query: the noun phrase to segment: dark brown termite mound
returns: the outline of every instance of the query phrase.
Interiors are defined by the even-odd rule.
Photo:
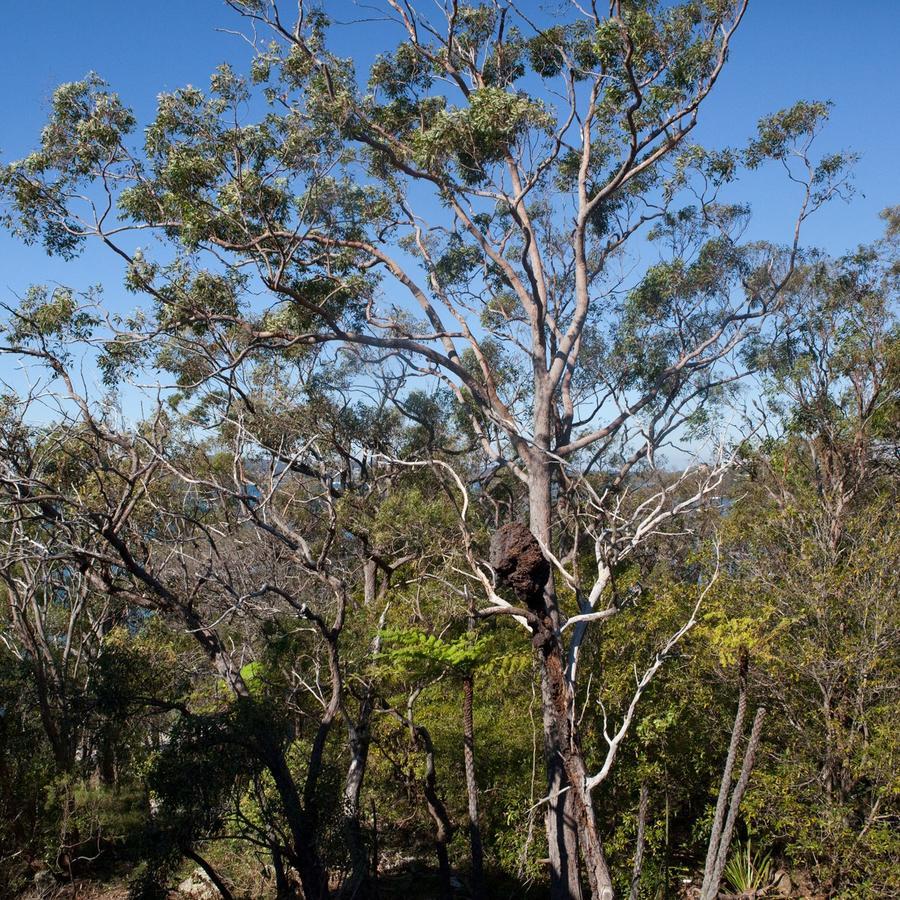
[[[535,611],[542,611],[544,589],[550,575],[550,564],[545,557],[537,540],[526,525],[514,521],[503,526],[492,536],[490,548],[490,562],[501,583],[511,588],[519,601]]]

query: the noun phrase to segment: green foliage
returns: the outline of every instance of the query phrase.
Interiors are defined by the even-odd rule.
[[[414,629],[387,629],[381,632],[383,644],[382,652],[388,666],[405,673],[420,672],[424,675],[452,670],[462,673],[473,670],[482,659],[487,642],[487,638],[473,638],[468,633],[454,640],[449,640]]]
[[[106,91],[104,82],[92,72],[82,81],[63,84],[54,92],[49,120],[41,134],[40,149],[23,160],[0,168],[0,191],[10,199],[10,212],[4,215],[5,222],[27,243],[39,241],[51,252],[67,259],[77,254],[84,242],[84,230],[75,218],[66,214],[65,194],[105,167],[111,171],[127,161],[128,155],[122,142],[133,129],[135,120],[116,95]]]
[[[455,638],[447,638],[413,628],[392,628],[381,631],[382,645],[381,653],[387,672],[407,678],[434,678],[447,674],[463,675],[478,672],[493,678],[508,678],[531,667],[530,655],[521,650],[505,651],[497,643],[496,636],[488,633],[478,635],[473,632],[466,632]]]
[[[792,106],[760,120],[758,127],[758,136],[750,145],[747,152],[747,163],[752,168],[759,166],[767,157],[783,161],[799,143],[804,141],[808,142],[828,117],[832,104],[820,101],[799,101]]]
[[[85,309],[70,289],[62,287],[49,288],[43,285],[32,285],[14,315],[12,327],[8,329],[9,337],[13,342],[40,347],[57,346],[85,339],[97,323],[97,318]]]
[[[530,128],[547,129],[552,122],[542,104],[524,93],[510,93],[498,87],[482,87],[470,93],[467,107],[441,110],[427,129],[416,130],[410,138],[414,161],[427,169],[437,169],[454,157],[463,181],[475,184],[484,180],[486,167],[503,159],[516,138]]]

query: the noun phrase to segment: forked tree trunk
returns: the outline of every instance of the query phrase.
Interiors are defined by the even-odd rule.
[[[327,872],[316,847],[316,830],[303,804],[295,781],[291,773],[283,750],[275,736],[274,730],[266,723],[261,726],[255,745],[261,759],[272,777],[291,836],[290,861],[296,868],[300,878],[305,900],[326,900],[329,896]],[[196,613],[188,613],[182,608],[181,613],[191,627],[195,638],[203,646],[216,670],[233,692],[238,703],[250,704],[254,702],[239,669],[223,646],[217,632],[202,625]],[[316,760],[311,759],[307,782],[307,790],[315,777],[313,770]],[[321,728],[317,740],[324,742],[323,731],[327,733],[327,727]]]
[[[728,800],[731,789],[734,767],[736,762],[746,711],[747,700],[745,680],[742,671],[738,702],[728,752],[722,774],[711,830],[700,897],[707,897],[719,848]]]
[[[291,861],[298,871],[305,900],[327,900],[329,893],[327,872],[318,854],[315,830],[303,805],[295,782],[291,774],[282,749],[268,734],[262,738],[261,752],[273,780],[292,836]]]
[[[757,710],[744,756],[739,778],[732,791],[733,774],[737,759],[746,713],[747,699],[748,657],[742,653],[739,665],[739,698],[713,819],[699,900],[714,900],[718,893],[741,801],[748,785],[760,739],[765,710],[762,706]]]
[[[718,896],[719,888],[723,874],[740,805],[749,783],[761,735],[761,730],[766,710],[761,706],[756,713],[745,753],[740,775],[732,793],[727,817],[718,842],[716,857],[711,872],[705,873],[704,881],[707,885],[706,893],[701,894],[701,900],[714,900]]]
[[[261,728],[255,743],[261,759],[271,775],[291,834],[291,861],[299,875],[305,900],[326,900],[329,896],[327,872],[317,850],[315,828],[302,801],[295,781],[291,773],[283,750],[275,736],[274,731],[266,722]],[[214,631],[203,628],[201,642],[206,649],[216,669],[233,691],[238,703],[250,704],[254,702],[240,672]],[[307,782],[307,790],[314,777],[312,771],[315,761],[311,759]],[[318,738],[324,741],[321,726]]]

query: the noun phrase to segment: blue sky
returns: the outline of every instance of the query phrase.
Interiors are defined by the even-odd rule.
[[[896,50],[900,30],[900,0],[751,0],[749,13],[734,42],[731,60],[706,108],[698,138],[712,147],[745,141],[759,117],[800,99],[830,99],[835,103],[831,124],[823,137],[822,150],[851,149],[862,155],[856,173],[857,198],[849,205],[837,202],[810,222],[803,241],[837,252],[876,237],[880,233],[879,209],[900,201],[900,181],[896,169],[900,153],[900,57]],[[221,0],[156,0],[151,4],[110,0],[32,0],[4,16],[0,50],[0,159],[11,160],[26,154],[36,142],[54,86],[94,70],[101,74],[136,112],[141,125],[151,119],[157,93],[190,83],[205,86],[212,68],[226,59],[241,71],[248,65],[250,49],[240,38],[223,31],[243,25]],[[49,259],[39,247],[24,248],[0,232],[0,299],[8,301],[35,281],[61,281],[78,288],[105,280],[119,294],[119,267],[109,255],[90,253],[72,265]],[[735,194],[752,202],[755,214],[752,235],[787,240],[796,201],[782,178],[756,177]],[[384,26],[372,23],[339,30],[340,50],[366,61],[379,46]],[[325,3],[334,18],[351,19],[369,15],[362,6],[343,0]],[[538,0],[524,0],[527,6],[538,8]]]

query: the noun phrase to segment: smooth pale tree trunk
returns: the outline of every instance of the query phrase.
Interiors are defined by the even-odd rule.
[[[363,568],[364,584],[364,602],[366,606],[370,606],[375,602],[377,590],[377,564],[375,559],[369,558],[365,561]]]
[[[550,868],[550,900],[582,900],[578,860],[578,838],[572,801],[566,788],[567,780],[562,758],[564,740],[558,717],[554,711],[553,690],[546,663],[545,654],[541,653],[540,658],[543,736],[548,800],[545,820]],[[546,546],[550,546],[551,534],[551,477],[549,465],[545,459],[537,459],[529,467],[529,523],[531,531]],[[554,627],[559,623],[552,576],[546,587],[545,602]]]
[[[707,891],[701,894],[701,900],[714,900],[718,896],[719,888],[723,874],[740,805],[748,785],[760,739],[762,726],[766,710],[761,706],[756,713],[745,753],[740,775],[732,793],[727,816],[718,843],[717,852],[712,871],[705,873],[704,883]]]
[[[366,711],[364,720],[348,726],[348,746],[350,753],[350,761],[344,786],[344,829],[351,860],[351,873],[341,890],[341,897],[362,898],[370,895],[367,884],[368,878],[369,861],[362,833],[360,799],[368,758],[370,742],[368,715]]]
[[[551,900],[581,900],[578,852],[580,848],[594,900],[611,900],[613,893],[612,883],[601,844],[591,797],[586,788],[588,776],[571,717],[571,700],[566,677],[562,645],[559,636],[559,616],[552,576],[545,590],[547,617],[544,631],[536,642],[540,657],[545,754],[549,800],[546,823],[551,871]],[[551,465],[547,456],[534,450],[528,470],[530,526],[533,533],[547,547],[551,546],[552,526]],[[538,433],[535,444],[549,446],[548,438]],[[561,798],[559,791],[567,788]]]
[[[704,878],[701,888],[700,898],[704,898],[708,896],[720,844],[733,777],[733,772],[739,748],[746,711],[747,699],[745,681],[742,673],[739,698],[728,751],[723,771],[714,814],[704,870]]]

